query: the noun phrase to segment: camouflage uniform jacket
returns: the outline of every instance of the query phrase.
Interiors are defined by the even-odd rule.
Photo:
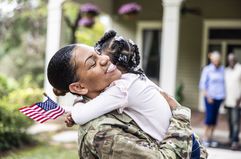
[[[173,114],[167,134],[164,139],[161,143],[159,143],[151,137],[144,133],[130,117],[125,114],[119,114],[115,111],[100,117],[91,121],[84,125],[80,126],[79,131],[79,157],[82,159],[174,159],[179,158],[183,159],[190,158],[190,154],[192,147],[192,131],[190,127],[190,109],[178,105],[178,108],[172,111]],[[207,158],[207,153],[205,149],[201,146],[201,158]]]

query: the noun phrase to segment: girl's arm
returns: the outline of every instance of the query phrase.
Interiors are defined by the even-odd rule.
[[[127,93],[122,91],[118,86],[114,85],[115,86],[112,86],[107,89],[98,96],[87,103],[77,103],[72,110],[71,113],[72,118],[76,124],[78,124],[82,125],[100,116],[119,108],[121,108],[127,105]]]

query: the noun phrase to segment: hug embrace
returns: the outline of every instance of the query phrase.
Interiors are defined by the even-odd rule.
[[[65,121],[67,126],[80,125],[79,132],[79,158],[114,158],[118,159],[131,158],[156,158],[161,159],[167,158],[171,159],[178,158],[189,158],[194,159],[207,158],[207,150],[201,145],[197,136],[192,130],[190,123],[190,110],[180,105],[175,99],[168,95],[160,88],[145,76],[145,74],[139,66],[140,60],[140,54],[137,45],[132,41],[117,35],[113,30],[107,32],[97,43],[94,48],[83,44],[76,44],[68,45],[58,50],[49,62],[47,75],[50,83],[53,87],[53,90],[56,95],[64,95],[69,92],[77,96],[82,96],[81,100],[77,101],[71,109],[70,113],[66,115]]]

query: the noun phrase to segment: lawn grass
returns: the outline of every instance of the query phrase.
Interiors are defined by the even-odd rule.
[[[9,152],[4,156],[6,157],[1,157],[1,154],[0,157],[2,159],[57,159],[78,159],[77,148],[73,147],[70,147],[66,148],[66,146],[56,145],[42,144],[32,147],[30,147],[19,150]]]

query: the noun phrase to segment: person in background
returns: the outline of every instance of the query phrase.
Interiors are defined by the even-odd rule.
[[[236,151],[239,147],[239,143],[238,145],[239,140],[240,120],[240,115],[241,95],[241,64],[237,63],[237,59],[233,53],[228,54],[228,65],[226,69],[225,70],[225,81],[226,91],[225,108],[227,108],[228,117],[229,131],[229,136],[231,144],[231,149]]]
[[[225,97],[225,93],[224,72],[224,68],[221,64],[220,62],[221,56],[220,58],[220,53],[216,51],[210,53],[210,59],[211,63],[203,68],[199,85],[199,87],[202,92],[204,96],[205,106],[205,130],[203,140],[203,144],[208,147],[210,146],[213,147],[217,147],[218,143],[214,141],[213,140],[213,135],[217,122],[219,111],[220,106],[223,101]]]

